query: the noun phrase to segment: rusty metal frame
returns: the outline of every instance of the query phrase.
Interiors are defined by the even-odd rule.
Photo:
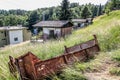
[[[50,74],[56,73],[60,71],[64,68],[64,66],[72,64],[77,61],[85,61],[89,59],[89,58],[94,56],[99,50],[100,52],[100,50],[97,39],[96,35],[94,35],[94,39],[88,41],[80,44],[74,45],[76,46],[69,47],[65,46],[65,53],[62,55],[46,60],[43,61],[38,58],[33,53],[29,52],[26,54],[14,59],[15,58],[11,57],[10,58],[9,64],[10,70],[12,66],[13,68],[10,72],[13,74],[13,73],[16,69],[15,68],[17,68],[17,70],[20,76],[21,80],[40,80],[47,76],[52,75]],[[79,49],[76,49],[77,48]]]

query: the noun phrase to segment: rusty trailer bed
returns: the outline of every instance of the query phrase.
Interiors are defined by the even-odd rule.
[[[13,75],[16,69],[19,73],[21,80],[40,80],[50,75],[58,72],[62,69],[67,65],[73,64],[74,62],[79,61],[85,61],[89,59],[89,58],[94,56],[99,50],[100,52],[100,50],[96,36],[94,34],[94,39],[91,40],[84,43],[79,44],[71,47],[66,47],[65,45],[65,53],[62,53],[64,54],[50,59],[46,60],[43,61],[38,58],[38,57],[33,54],[34,53],[29,52],[26,54],[14,59],[14,58],[10,56],[9,59],[10,59],[9,64],[10,71]]]

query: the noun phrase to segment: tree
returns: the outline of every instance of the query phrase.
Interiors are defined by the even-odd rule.
[[[0,27],[4,26],[4,23],[2,19],[0,19]]]
[[[79,7],[79,3],[71,3],[70,6],[70,8]]]
[[[98,15],[97,14],[98,9],[96,5],[93,10],[92,16],[93,18]]]
[[[32,11],[27,11],[18,9],[16,10],[0,10],[0,26],[11,26],[9,25],[13,26],[18,25],[28,26],[30,30],[31,29],[32,30],[33,29],[32,25],[33,25],[38,22],[38,21],[43,20],[43,12],[45,13],[44,16],[45,14],[44,19],[47,20],[68,20],[72,18],[83,18],[80,16],[84,15],[85,14],[87,14],[87,17],[96,16],[97,10],[96,12],[96,8],[98,9],[99,6],[98,5],[90,4],[91,3],[84,5],[80,5],[77,3],[72,3],[70,4],[68,0],[63,0],[61,4],[61,6],[47,8],[43,8]],[[110,8],[112,7],[107,7],[106,13],[109,12],[109,8],[112,9]],[[117,6],[115,7],[120,7],[118,4],[120,2],[115,2]],[[83,12],[83,10],[86,5],[87,8],[88,9]],[[110,6],[112,5],[111,2],[113,0],[109,0],[110,2]],[[120,0],[116,0],[114,1],[118,1]],[[83,14],[81,15],[81,12]],[[92,16],[91,14],[92,12]]]
[[[9,24],[10,26],[14,26],[17,25],[17,16],[15,15],[11,15],[13,14],[9,15]]]
[[[105,12],[107,12],[107,13],[113,10],[119,10],[120,8],[120,0],[108,0],[105,6]]]
[[[5,25],[4,18],[5,18],[4,15],[0,15],[0,27],[4,26]]]
[[[90,17],[91,13],[87,6],[84,6],[82,10],[81,17],[85,19],[89,17]]]
[[[30,15],[28,21],[29,25],[29,29],[32,31],[33,30],[33,26],[31,26],[37,23],[39,19],[39,15],[37,11],[33,11]]]
[[[102,15],[102,8],[101,3],[98,8],[97,16],[98,16]]]
[[[68,0],[63,0],[61,4],[60,16],[59,19],[62,20],[68,20],[72,17],[71,16],[70,12],[71,14],[70,9],[70,4]]]

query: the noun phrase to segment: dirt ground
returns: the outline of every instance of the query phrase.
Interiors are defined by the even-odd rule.
[[[120,76],[111,75],[109,72],[110,68],[111,68],[117,65],[117,63],[114,63],[116,62],[109,60],[105,60],[107,61],[103,61],[102,64],[102,65],[99,69],[99,71],[93,72],[87,72],[84,74],[87,78],[89,80],[120,80]]]

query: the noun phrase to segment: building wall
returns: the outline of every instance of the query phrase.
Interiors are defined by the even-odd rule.
[[[50,32],[50,30],[54,30],[54,35],[58,34],[57,35],[57,37],[59,37],[63,36],[64,37],[66,35],[71,34],[72,30],[72,27],[67,27],[65,28],[43,28],[44,38],[45,39],[49,38]]]
[[[22,42],[23,42],[23,30],[11,30],[13,31],[9,31],[9,36],[10,44],[16,44]]]
[[[5,33],[4,29],[3,32],[1,29],[0,34],[0,47],[4,47],[2,46],[7,45],[7,42]]]
[[[79,22],[74,22],[74,26],[79,27],[84,27],[85,25],[86,24],[81,22],[77,23]]]
[[[54,34],[58,33],[61,34],[61,28],[43,28],[43,33],[47,34],[48,36],[50,34],[50,30],[54,30]]]
[[[23,41],[27,41],[31,39],[31,32],[26,29],[24,29],[23,32]]]
[[[56,37],[60,37],[61,35],[61,28],[43,28],[43,39],[46,40],[50,38],[54,38],[53,37],[55,38]],[[53,30],[54,32],[54,36],[52,37],[50,37],[51,35],[50,34],[50,30]]]
[[[68,27],[66,28],[62,28],[61,34],[62,33],[61,35],[64,36],[72,33],[72,27]]]

